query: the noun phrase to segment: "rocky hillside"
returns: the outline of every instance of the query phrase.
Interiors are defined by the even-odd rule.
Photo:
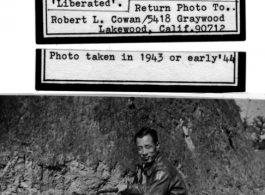
[[[185,180],[191,195],[208,195],[212,194],[221,195],[234,194],[245,195],[264,194],[265,167],[263,159],[257,158],[252,147],[252,141],[246,137],[243,125],[238,112],[238,108],[233,100],[173,99],[138,98],[78,97],[6,97],[2,96],[0,102],[0,194],[20,194],[69,195],[75,192],[91,195],[101,189],[115,187],[118,183],[127,181],[132,182],[135,178],[135,167],[139,163],[132,138],[135,133],[142,127],[147,126],[157,129],[162,146],[161,152],[171,160],[179,169]]]

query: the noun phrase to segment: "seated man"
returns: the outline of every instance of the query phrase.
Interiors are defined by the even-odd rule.
[[[117,186],[119,190],[123,194],[129,194],[152,195],[187,195],[188,193],[186,189],[185,185],[179,173],[175,167],[164,157],[160,154],[158,150],[160,145],[158,140],[157,133],[154,129],[146,128],[142,128],[135,136],[134,140],[137,146],[139,155],[143,164],[143,168],[146,181],[144,184],[134,184],[130,185],[120,184]]]

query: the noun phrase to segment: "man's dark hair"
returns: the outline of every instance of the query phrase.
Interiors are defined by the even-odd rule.
[[[134,139],[135,144],[137,139],[138,138],[142,138],[147,135],[150,135],[151,136],[154,143],[157,144],[158,140],[158,138],[156,130],[152,129],[148,127],[144,127],[142,128],[135,134]]]

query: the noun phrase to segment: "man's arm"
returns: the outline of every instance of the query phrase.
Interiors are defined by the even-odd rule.
[[[148,185],[142,184],[137,184],[129,185],[127,189],[130,193],[144,195],[166,195],[171,190],[172,194],[177,195],[188,195],[185,185],[184,185],[182,180],[179,178],[174,185],[174,189],[171,189],[169,188],[173,186],[170,186],[171,179],[169,175],[169,174],[164,171],[160,170],[162,171],[157,171],[155,175],[155,179]]]
[[[170,179],[168,174],[164,171],[157,171],[155,175],[155,179],[152,181],[151,181],[149,185],[143,184],[136,184],[128,186],[128,191],[135,194],[148,195],[166,195],[169,189]]]
[[[146,185],[144,184],[131,184],[127,186],[126,192],[127,192],[138,195],[142,195],[144,194]]]

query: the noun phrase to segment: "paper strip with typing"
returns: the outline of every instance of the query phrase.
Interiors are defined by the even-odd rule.
[[[147,85],[166,86],[170,85],[177,86],[238,86],[239,80],[239,68],[245,70],[245,64],[239,65],[239,52],[171,52],[137,51],[99,51],[77,50],[64,50],[44,49],[38,51],[42,54],[40,60],[37,60],[37,73],[42,84],[95,84],[134,85]]]
[[[113,37],[164,36],[168,35],[172,36],[189,35],[187,36],[214,35],[239,35],[241,33],[241,23],[240,0],[88,0],[84,1],[78,0],[43,0],[43,32],[44,38],[61,37]],[[173,41],[182,41],[180,39]]]

